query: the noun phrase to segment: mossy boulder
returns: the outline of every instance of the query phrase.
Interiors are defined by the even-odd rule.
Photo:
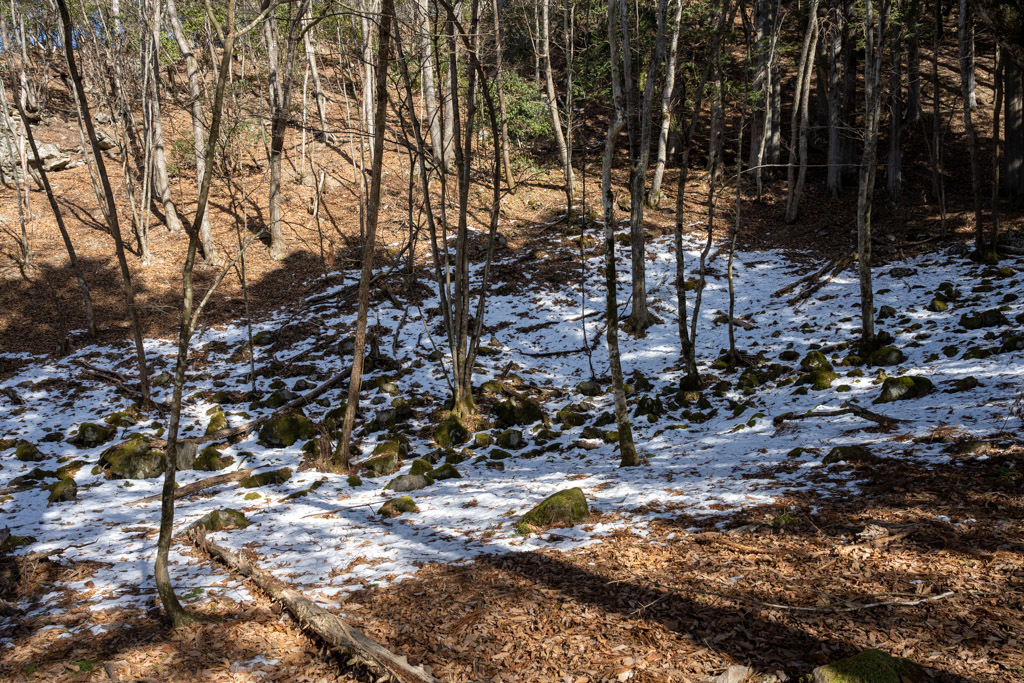
[[[36,467],[26,474],[16,477],[10,480],[9,485],[13,487],[33,486],[46,479],[58,477],[54,471],[44,470]]]
[[[65,476],[60,478],[55,482],[46,488],[49,492],[48,501],[50,503],[75,500],[77,493],[77,485],[73,478]]]
[[[871,353],[868,359],[869,365],[874,366],[894,366],[904,362],[906,358],[904,354],[900,349],[890,346],[885,346]]]
[[[578,404],[573,404],[563,408],[556,412],[556,421],[564,428],[568,428],[581,426],[587,422],[587,415],[585,409]]]
[[[372,452],[372,457],[394,456],[399,460],[406,459],[409,455],[409,446],[408,439],[403,435],[396,434],[391,436],[386,440],[379,443],[375,446]]]
[[[839,378],[838,374],[830,370],[820,369],[815,369],[808,372],[804,373],[797,384],[808,384],[815,390],[821,391],[830,388],[833,381]]]
[[[807,353],[800,363],[802,369],[808,372],[819,370],[831,372],[833,367],[822,352],[817,350],[812,350]]]
[[[502,390],[502,386],[500,382],[495,380],[488,380],[479,387],[479,393],[484,396],[490,396],[499,395]]]
[[[876,649],[865,651],[851,657],[814,669],[808,683],[922,683],[928,679],[926,672],[921,666],[909,659],[893,656]]]
[[[409,496],[403,496],[391,499],[384,503],[378,511],[379,515],[389,518],[396,517],[404,513],[410,513],[419,512],[419,509],[414,500]]]
[[[948,391],[951,393],[956,393],[971,390],[982,385],[977,378],[973,376],[968,376],[963,378],[956,380]]]
[[[887,377],[883,383],[881,395],[873,403],[885,403],[900,400],[914,399],[929,395],[934,391],[934,385],[928,378],[920,376]]]
[[[213,532],[232,529],[240,529],[245,528],[251,524],[243,513],[237,510],[230,508],[223,508],[208,513],[198,520],[195,525],[208,531]]]
[[[99,460],[100,467],[108,471],[111,478],[118,479],[143,479],[156,477],[163,473],[166,466],[166,455],[162,449],[150,448],[148,441],[143,435],[136,435],[127,441],[111,446],[102,453]]]
[[[519,531],[525,533],[534,529],[555,526],[572,526],[585,520],[589,515],[589,508],[583,491],[578,486],[555,493],[545,499],[523,516],[517,525]]]
[[[635,417],[647,416],[656,418],[665,412],[664,405],[659,397],[643,396],[638,400],[635,412]]]
[[[492,435],[486,432],[480,432],[474,435],[474,446],[478,448],[485,448],[493,445],[494,439]]]
[[[933,298],[927,307],[928,311],[939,313],[944,312],[948,310],[948,304],[945,300],[938,298]]]
[[[962,315],[960,319],[960,325],[967,330],[973,330],[990,327],[1008,325],[1009,321],[1001,311],[997,309],[989,309],[984,311]]]
[[[40,451],[35,445],[26,441],[22,441],[17,446],[15,452],[15,456],[19,461],[26,462],[39,462],[46,459],[47,456]]]
[[[385,487],[386,490],[390,490],[396,492],[402,492],[416,490],[424,488],[433,483],[433,479],[427,475],[421,474],[406,474],[399,475],[390,481]]]
[[[365,470],[365,476],[372,478],[380,476],[386,476],[395,473],[399,466],[399,458],[397,452],[391,452],[386,454],[371,458],[365,461],[361,465],[362,469]]]
[[[799,352],[792,349],[788,349],[783,351],[779,354],[779,358],[784,361],[791,362],[797,360],[799,357]]]
[[[451,415],[436,427],[432,436],[433,440],[442,448],[452,448],[462,445],[469,441],[470,437],[469,431],[459,420],[456,416]]]
[[[292,446],[296,441],[312,439],[317,434],[316,429],[312,421],[299,411],[295,411],[278,417],[263,424],[258,433],[258,439],[261,446],[272,448],[284,448]]]
[[[438,481],[450,479],[462,478],[462,476],[453,464],[449,463],[444,463],[432,471],[433,478]]]
[[[498,426],[509,427],[520,425],[527,425],[544,420],[544,412],[538,401],[528,398],[519,398],[513,397],[499,403],[494,407]]]
[[[270,485],[279,485],[284,483],[290,479],[292,475],[291,468],[286,467],[276,470],[262,472],[249,477],[241,482],[240,486],[244,488],[255,488]]]
[[[130,427],[138,424],[138,413],[133,407],[129,409],[115,412],[103,419],[107,425],[117,427]]]
[[[252,343],[256,346],[270,346],[276,341],[276,335],[270,331],[262,331],[255,334],[252,339]]]
[[[522,430],[513,429],[507,429],[498,434],[496,441],[499,446],[506,449],[517,450],[522,448],[526,445]]]
[[[598,382],[592,381],[585,381],[579,383],[576,388],[577,392],[585,396],[592,397],[599,396],[602,392],[601,386]]]
[[[203,471],[215,471],[223,469],[234,462],[233,456],[222,456],[219,450],[213,446],[206,446],[198,455],[192,465],[192,469]]]
[[[93,423],[86,422],[79,425],[77,432],[70,440],[73,444],[81,448],[92,448],[103,444],[111,440],[115,435],[117,428],[113,426],[106,427]]]
[[[493,448],[489,453],[489,458],[493,460],[502,460],[513,457],[511,453],[505,450],[498,448]]]
[[[832,448],[822,461],[823,464],[828,465],[840,462],[855,463],[866,463],[873,462],[877,459],[867,448],[857,445],[851,445],[849,446],[837,446]]]
[[[205,431],[205,435],[209,436],[227,427],[227,419],[225,414],[219,406],[217,406],[208,413],[211,416]]]
[[[415,475],[429,475],[433,470],[431,463],[424,459],[420,458],[415,458],[412,463],[410,470],[410,474]]]

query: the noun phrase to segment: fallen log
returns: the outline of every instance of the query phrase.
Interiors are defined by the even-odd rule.
[[[208,540],[201,529],[196,529],[189,537],[195,546],[226,565],[234,571],[250,579],[273,599],[280,601],[297,620],[300,624],[315,633],[335,650],[347,657],[347,664],[363,667],[382,679],[408,683],[437,682],[435,678],[422,667],[410,665],[405,656],[395,654],[348,624],[338,616],[318,606],[302,594],[258,567],[248,557],[234,553]]]
[[[910,422],[909,420],[895,418],[879,414],[859,406],[847,405],[840,409],[824,411],[812,411],[798,414],[790,412],[782,414],[773,418],[773,424],[780,425],[786,421],[824,417],[835,417],[850,414],[886,426]]]
[[[246,479],[251,476],[254,471],[253,467],[236,471],[207,478],[175,489],[174,494],[175,501],[193,494],[222,484],[229,483]],[[135,501],[130,505],[139,505],[160,501],[163,494],[156,494],[145,498]]]

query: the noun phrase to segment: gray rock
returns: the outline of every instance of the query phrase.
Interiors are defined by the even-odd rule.
[[[53,172],[61,170],[67,167],[70,162],[70,158],[62,153],[57,145],[52,143],[48,143],[38,146],[39,159],[42,169],[47,172]],[[36,167],[35,159],[30,157],[29,161],[32,166]]]
[[[385,489],[397,492],[402,492],[416,490],[424,488],[432,482],[424,475],[420,474],[409,474],[405,475],[400,475],[391,480],[385,487]]]

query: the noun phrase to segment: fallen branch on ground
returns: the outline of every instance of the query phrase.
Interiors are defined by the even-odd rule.
[[[911,422],[908,420],[895,418],[879,414],[859,406],[851,405],[846,405],[842,408],[837,410],[819,411],[812,411],[800,414],[789,412],[776,416],[773,420],[773,424],[780,425],[786,421],[802,419],[825,417],[833,417],[851,414],[857,417],[887,426],[902,423]]]
[[[113,385],[125,393],[131,396],[137,401],[141,401],[142,397],[140,390],[133,388],[125,377],[119,373],[110,370],[106,370],[93,365],[81,359],[78,359],[73,362],[85,370],[85,374],[93,378]],[[167,407],[154,402],[152,404],[157,410],[166,411]]]
[[[301,625],[314,632],[335,650],[348,657],[348,664],[364,667],[377,676],[402,683],[435,682],[435,678],[421,667],[410,665],[405,656],[397,655],[349,625],[338,616],[318,606],[302,594],[258,567],[248,557],[234,553],[209,541],[201,530],[197,530],[189,536],[195,546],[226,565],[234,571],[250,579],[272,598],[283,603]]]
[[[242,480],[251,476],[254,471],[253,467],[236,471],[207,478],[175,489],[174,496],[175,500],[183,498],[204,490],[223,484]],[[130,503],[132,505],[138,505],[161,501],[162,494],[156,494]]]

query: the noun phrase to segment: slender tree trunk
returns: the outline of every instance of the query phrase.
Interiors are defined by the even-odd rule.
[[[661,186],[667,160],[668,141],[671,123],[671,114],[672,100],[674,95],[679,36],[681,25],[682,12],[684,4],[683,0],[678,0],[672,26],[673,26],[665,72],[665,82],[661,102],[661,124],[659,129],[655,168],[648,200],[648,207],[655,208],[659,205],[661,198]]]
[[[857,219],[858,250],[862,329],[861,350],[864,356],[875,347],[873,292],[871,266],[871,214],[876,165],[877,142],[881,99],[879,91],[881,67],[890,4],[890,0],[883,0],[877,18],[874,12],[873,0],[865,0],[865,63],[864,78],[865,112],[864,148],[861,164],[858,190]]]
[[[181,231],[181,222],[171,195],[166,159],[160,100],[161,94],[158,64],[162,22],[162,0],[150,0],[152,4],[149,28],[152,49],[146,67],[149,71],[150,104],[149,123],[152,128],[151,134],[152,142],[152,176],[153,194],[162,206],[167,229],[173,232]]]
[[[334,469],[347,471],[349,464],[351,435],[358,406],[363,367],[369,300],[369,294],[379,215],[387,102],[387,81],[388,69],[391,58],[391,18],[394,11],[394,0],[383,0],[379,18],[378,59],[376,66],[375,111],[373,150],[371,165],[371,181],[367,207],[367,222],[366,237],[363,246],[362,262],[358,295],[358,304],[352,368],[341,436],[334,457]]]
[[[546,97],[549,110],[551,116],[553,133],[560,162],[562,166],[565,179],[567,195],[574,196],[575,192],[574,186],[575,181],[562,125],[554,82],[553,73],[550,56],[550,25],[549,8],[552,0],[540,0],[542,10],[540,34]]]
[[[1001,146],[1000,127],[1000,112],[1002,107],[1003,91],[1003,85],[1005,67],[1002,48],[997,44],[995,48],[994,87],[993,123],[992,184],[991,206],[992,220],[992,229],[989,242],[993,250],[998,250],[999,225],[1000,165]]]
[[[909,13],[907,21],[907,64],[908,82],[906,112],[906,123],[908,130],[913,131],[918,127],[923,111],[922,106],[919,32],[921,28],[920,21],[920,0],[911,0]]]
[[[444,147],[441,129],[441,122],[436,93],[435,73],[431,34],[432,23],[427,0],[417,0],[420,24],[420,29],[416,34],[418,41],[423,89],[423,97],[426,110],[427,122],[434,162],[443,168],[447,168],[444,158]]]
[[[841,55],[843,28],[845,17],[842,7],[842,0],[837,0],[826,33],[825,44],[828,66],[828,133],[827,176],[826,185],[829,193],[837,198],[843,189],[843,161],[841,132],[842,124],[841,114],[842,110],[842,63]]]
[[[320,76],[317,61],[317,50],[312,38],[312,30],[304,30],[303,35],[304,47],[310,75],[312,80],[314,91],[314,98],[320,123],[320,130],[316,138],[326,142],[331,138],[327,116],[327,102]]]
[[[618,324],[617,283],[615,253],[615,204],[611,182],[611,173],[617,139],[625,124],[622,99],[622,88],[618,72],[619,59],[616,53],[619,46],[616,28],[619,19],[616,4],[625,0],[608,0],[608,32],[611,60],[611,77],[615,112],[607,134],[602,165],[602,197],[604,222],[607,342],[608,346],[620,457],[620,466],[634,466],[640,464],[640,459],[634,445],[626,401],[618,338]],[[625,55],[627,42],[623,41],[622,49]]]
[[[1005,141],[1004,158],[1005,178],[1003,184],[1004,194],[1007,198],[1018,200],[1024,196],[1024,84],[1022,84],[1022,69],[1013,59],[1006,59],[1004,69],[1004,137]]]
[[[203,121],[202,92],[198,61],[190,43],[185,35],[174,0],[167,0],[168,21],[178,47],[184,56],[187,72],[189,100],[189,109],[193,136],[192,145],[196,166],[196,176],[197,194],[206,175],[205,154],[205,127]],[[216,245],[213,239],[209,216],[209,212],[204,212],[200,230],[200,238],[204,260],[207,265],[216,265],[221,262]]]
[[[818,32],[817,12],[818,0],[812,0],[808,12],[808,22],[797,70],[797,79],[793,111],[791,119],[791,140],[787,179],[787,204],[785,218],[786,223],[793,223],[797,215],[806,173],[808,136],[809,102],[810,89]],[[797,163],[799,163],[799,172],[797,172]]]
[[[135,302],[131,272],[128,266],[121,234],[113,192],[106,170],[87,101],[81,75],[76,62],[73,46],[73,28],[65,0],[56,0],[62,28],[62,39],[66,62],[72,85],[72,91],[80,109],[99,177],[102,184],[104,201],[102,209],[115,245],[116,254],[122,277],[122,291],[133,332],[140,383],[140,392],[143,405],[148,407],[150,403],[150,389],[147,363],[141,327]]]
[[[974,87],[973,21],[967,0],[960,0],[959,35],[959,52],[961,71],[961,89],[963,104],[963,118],[968,144],[971,167],[971,181],[973,204],[975,219],[975,248],[979,257],[988,258],[992,250],[986,244],[981,193],[981,176],[977,137],[972,114],[976,106]]]
[[[902,201],[902,132],[903,112],[902,89],[902,36],[897,30],[893,37],[891,49],[892,67],[890,77],[891,108],[890,113],[890,133],[888,161],[886,172],[888,194],[892,204],[898,206]]]
[[[495,52],[496,56],[495,73],[495,87],[497,94],[500,118],[502,161],[506,182],[510,192],[515,192],[515,182],[512,172],[510,158],[505,99],[504,95],[502,71],[503,67],[502,55],[504,47],[504,33],[501,9],[501,0],[492,0],[492,9],[495,32]]]

